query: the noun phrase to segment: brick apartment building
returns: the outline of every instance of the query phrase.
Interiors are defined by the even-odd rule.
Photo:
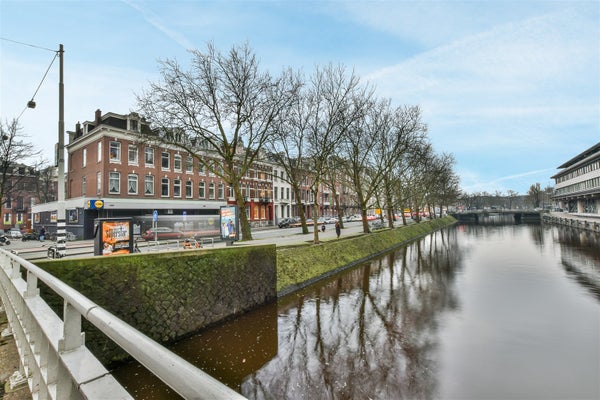
[[[7,171],[4,184],[0,225],[0,229],[6,231],[10,229],[17,229],[23,231],[27,231],[33,229],[33,219],[32,206],[39,203],[56,199],[56,169],[53,167],[48,167],[41,169],[23,164],[10,166]]]
[[[196,229],[195,224],[206,224],[207,217],[210,225],[218,224],[219,207],[235,203],[234,193],[229,186],[190,155],[179,149],[145,143],[141,140],[142,134],[149,132],[149,127],[137,113],[123,115],[109,112],[104,115],[97,109],[94,120],[76,124],[75,131],[69,132],[65,202],[67,230],[82,238],[92,238],[94,234],[94,218],[134,217],[134,232],[139,233],[151,225],[153,212],[157,211],[159,225],[179,229]],[[285,179],[283,169],[270,162],[264,160],[255,163],[242,180],[247,215],[252,226],[275,225],[280,218],[299,215],[293,193]],[[39,229],[43,224],[50,233],[56,227],[52,225],[56,220],[56,203],[34,205],[33,211],[37,218],[33,229]],[[324,189],[319,193],[320,205],[319,215],[334,216],[333,203],[328,190]],[[312,217],[312,199],[307,183],[302,192],[302,202],[307,217]],[[218,164],[218,159],[210,160],[207,152],[207,161]]]

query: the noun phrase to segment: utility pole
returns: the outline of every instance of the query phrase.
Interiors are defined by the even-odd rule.
[[[64,161],[64,83],[63,79],[64,63],[64,53],[63,44],[59,44],[59,108],[58,131],[57,166],[58,170],[57,209],[57,252],[59,257],[66,256],[66,228],[65,195]]]

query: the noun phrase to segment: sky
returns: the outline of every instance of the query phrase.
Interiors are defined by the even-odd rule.
[[[310,74],[318,65],[341,64],[358,75],[362,81],[374,85],[378,97],[391,99],[395,105],[419,106],[435,151],[454,154],[462,191],[506,194],[508,189],[525,195],[533,183],[551,187],[558,166],[600,141],[600,1],[527,1],[372,1],[262,0],[230,1],[154,0],[54,1],[0,0],[0,117],[4,123],[18,117],[24,135],[51,161],[58,134],[58,60],[53,60],[60,43],[64,45],[65,130],[74,130],[75,123],[93,120],[95,110],[125,114],[136,109],[136,96],[159,78],[158,60],[174,59],[185,66],[191,60],[189,49],[205,50],[209,42],[225,53],[233,46],[248,43],[255,52],[263,68],[275,74],[288,67]],[[25,107],[35,94],[36,109]]]

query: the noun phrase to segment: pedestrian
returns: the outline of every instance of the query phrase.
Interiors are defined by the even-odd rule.
[[[42,226],[40,230],[39,239],[39,240],[43,242],[45,240],[45,236],[46,230],[45,232],[45,227]]]
[[[326,228],[325,224],[323,223],[321,227],[322,232],[325,232]]]
[[[341,227],[339,221],[336,221],[335,226],[335,231],[338,239],[339,239],[341,232]]]

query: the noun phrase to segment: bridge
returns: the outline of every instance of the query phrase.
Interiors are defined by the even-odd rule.
[[[483,218],[498,216],[513,216],[515,223],[526,222],[541,222],[543,211],[512,209],[487,209],[485,210],[472,210],[454,213],[449,213],[460,222],[466,222],[477,223]]]
[[[0,249],[0,296],[20,358],[20,368],[9,380],[10,386],[27,383],[34,399],[134,399],[128,393],[85,346],[85,335],[81,330],[82,316],[135,359],[185,399],[244,399],[244,397],[102,308],[72,288],[37,266],[13,253]],[[43,282],[47,287],[63,299],[63,317],[59,317],[40,296],[38,282]]]

